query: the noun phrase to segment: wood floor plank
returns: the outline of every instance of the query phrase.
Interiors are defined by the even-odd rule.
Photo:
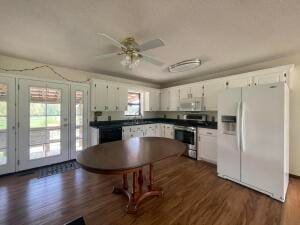
[[[154,168],[155,184],[162,187],[165,193],[163,198],[155,197],[149,199],[142,203],[137,214],[133,215],[126,214],[125,207],[127,200],[124,196],[111,194],[112,186],[121,182],[120,176],[112,176],[93,174],[80,169],[39,179],[35,175],[21,176],[14,175],[0,177],[0,224],[16,224],[20,225],[31,224],[47,224],[60,225],[79,217],[83,215],[87,225],[98,225],[103,224],[122,225],[206,225],[300,225],[300,179],[291,178],[287,196],[287,201],[283,204],[264,195],[227,180],[217,177],[216,167],[206,163],[192,160],[183,157],[173,160],[168,160],[157,163]],[[149,169],[145,168],[146,174]]]

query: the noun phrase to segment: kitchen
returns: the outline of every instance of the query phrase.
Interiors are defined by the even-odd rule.
[[[288,83],[290,74],[293,69],[293,65],[283,66],[215,79],[162,89],[151,89],[143,87],[126,87],[126,84],[111,83],[97,80],[93,80],[91,86],[91,111],[96,113],[103,108],[103,116],[98,117],[101,121],[94,121],[90,123],[91,141],[91,145],[118,140],[126,140],[133,137],[145,137],[149,136],[164,137],[179,140],[187,144],[188,149],[185,155],[193,159],[206,161],[210,163],[217,164],[217,160],[218,98],[219,93],[227,89],[242,87],[253,87],[266,84],[279,83]],[[115,120],[111,120],[111,113],[119,112],[122,116],[122,108],[126,112],[127,102],[124,94],[119,94],[121,88],[128,90],[134,90],[142,96],[141,106],[144,109],[142,114],[131,116],[123,116],[124,120],[120,120],[121,116]],[[110,88],[114,88],[117,90],[113,95]],[[106,106],[105,102],[109,103],[114,105]],[[103,99],[103,96],[107,96],[107,100]],[[97,119],[97,115],[92,117]],[[101,99],[97,98],[101,95]]]
[[[149,224],[242,225],[246,224],[265,225],[289,225],[300,224],[299,206],[300,186],[300,55],[299,2],[291,0],[279,1],[160,1],[120,1],[70,1],[4,0],[0,8],[0,131],[0,224],[63,224],[67,225],[130,224],[145,225]]]

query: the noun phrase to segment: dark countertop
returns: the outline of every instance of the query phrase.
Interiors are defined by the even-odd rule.
[[[171,124],[179,126],[190,126],[206,128],[213,129],[217,129],[217,122],[199,122],[192,120],[175,119],[163,118],[149,118],[145,119],[140,119],[134,120],[138,122],[133,124],[133,120],[123,120],[105,121],[94,121],[90,122],[90,126],[98,128],[106,128],[113,127],[128,126],[143,125],[147,124],[162,123]]]

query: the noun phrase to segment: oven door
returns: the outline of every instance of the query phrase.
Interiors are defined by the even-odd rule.
[[[190,128],[182,127],[175,127],[174,132],[175,130],[175,139],[187,144],[188,149],[191,150],[196,150],[196,128],[188,127]]]

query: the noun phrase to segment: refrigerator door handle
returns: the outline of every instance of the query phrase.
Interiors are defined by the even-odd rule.
[[[236,115],[237,115],[236,120],[236,139],[237,143],[238,151],[241,151],[241,104],[243,103],[239,102],[238,101]]]
[[[241,103],[241,151],[244,152],[246,151],[245,146],[245,119],[246,107],[245,103]]]

